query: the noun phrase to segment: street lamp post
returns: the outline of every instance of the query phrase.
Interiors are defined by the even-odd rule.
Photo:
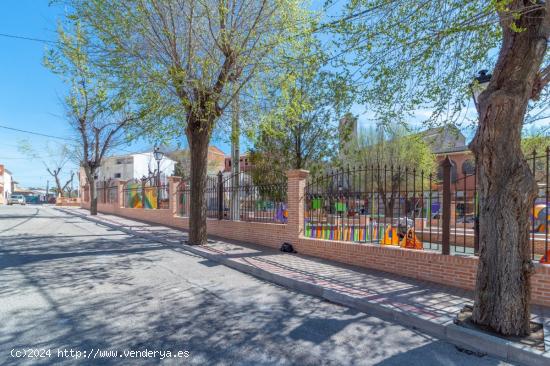
[[[160,208],[160,163],[164,156],[164,154],[160,149],[159,147],[155,147],[154,152],[154,157],[157,162],[157,209]]]

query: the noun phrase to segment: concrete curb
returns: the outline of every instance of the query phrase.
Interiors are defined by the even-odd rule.
[[[456,325],[451,321],[444,324],[439,324],[398,310],[390,309],[382,305],[374,303],[317,285],[282,276],[263,269],[222,257],[216,253],[210,253],[197,247],[186,245],[177,245],[173,242],[148,234],[136,232],[123,226],[112,224],[100,219],[57,208],[56,209],[108,227],[122,231],[131,235],[147,239],[176,247],[239,271],[278,285],[337,304],[352,308],[356,310],[418,330],[468,350],[490,355],[506,361],[522,364],[528,366],[545,366],[550,365],[550,350],[543,352],[497,337]]]

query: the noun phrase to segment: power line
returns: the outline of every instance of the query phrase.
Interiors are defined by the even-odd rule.
[[[48,40],[44,39],[29,37],[16,35],[12,34],[0,33],[0,35],[1,37],[17,39],[31,41],[44,43],[57,44],[57,41]]]
[[[24,130],[11,127],[7,126],[0,125],[0,129],[1,128],[18,132],[30,134],[45,137],[62,140],[69,141],[73,141],[71,142],[77,141],[74,139],[50,135],[37,132]]]

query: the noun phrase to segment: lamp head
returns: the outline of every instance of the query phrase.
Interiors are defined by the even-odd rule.
[[[164,153],[162,151],[161,152],[159,147],[155,147],[154,152],[153,152],[155,160],[158,162],[162,160],[164,156]]]
[[[475,80],[470,86],[472,96],[477,107],[480,94],[487,88],[491,79],[492,74],[488,74],[488,70],[480,70],[477,76],[475,76]]]

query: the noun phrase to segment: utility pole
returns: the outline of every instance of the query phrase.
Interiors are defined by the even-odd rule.
[[[232,220],[240,220],[240,140],[240,125],[239,118],[240,110],[239,92],[234,97],[232,104],[232,119],[231,142],[231,155],[232,167],[231,171],[232,177],[232,186],[231,209],[231,216]],[[235,92],[237,88],[236,83],[233,83],[233,88]]]

